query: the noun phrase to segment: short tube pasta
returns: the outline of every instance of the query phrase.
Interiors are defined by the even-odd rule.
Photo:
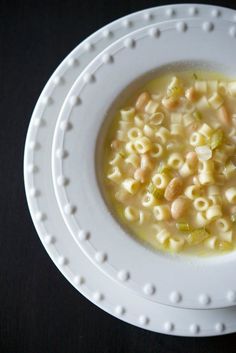
[[[205,141],[205,139],[203,135],[202,135],[198,132],[193,132],[191,136],[190,137],[190,145],[195,146],[197,146],[204,145]]]
[[[196,210],[202,212],[202,211],[206,211],[209,206],[209,203],[207,199],[203,197],[199,197],[194,200],[193,204]]]
[[[159,103],[153,100],[149,100],[149,101],[145,107],[145,112],[149,114],[153,114],[157,112],[159,105]]]
[[[102,143],[104,150],[98,169],[102,164],[103,172],[97,174],[104,184],[102,188],[105,198],[117,217],[135,237],[156,249],[173,253],[182,251],[191,254],[219,254],[236,249],[236,104],[236,81],[224,79],[214,73],[182,71],[170,77],[169,75],[159,76],[130,97],[124,97],[126,103],[114,115],[114,120],[105,130],[107,135]]]
[[[161,144],[156,143],[152,145],[154,146],[153,147],[151,153],[150,152],[151,157],[156,158],[158,158],[162,156],[164,151],[164,150]]]
[[[230,221],[228,219],[224,218],[220,218],[216,220],[215,224],[217,228],[220,232],[226,232],[231,229],[232,225]]]
[[[200,128],[198,131],[201,135],[202,135],[207,139],[209,139],[211,136],[213,132],[213,130],[208,124],[204,123]]]
[[[157,112],[153,114],[148,118],[148,123],[152,126],[158,126],[162,124],[165,118],[165,114],[162,112]]]
[[[156,174],[152,177],[152,180],[155,186],[160,189],[165,189],[168,184],[170,180],[170,177],[169,179],[168,175],[161,173],[163,174],[160,173]]]
[[[179,172],[182,177],[187,177],[193,174],[194,174],[194,169],[190,167],[188,163],[185,162],[180,169]]]
[[[143,131],[144,135],[150,138],[153,138],[155,135],[155,131],[150,125],[146,124],[145,124],[143,128]]]
[[[205,185],[214,184],[214,180],[213,173],[209,172],[203,172],[199,174],[199,178],[200,184]]]
[[[197,212],[195,221],[197,226],[200,227],[198,228],[205,227],[209,222],[210,221],[206,218],[206,214],[203,212]]]
[[[156,200],[153,194],[152,194],[148,192],[143,196],[142,201],[142,205],[145,207],[152,207],[156,205]]]
[[[153,211],[155,219],[159,221],[169,220],[170,218],[170,210],[168,206],[166,205],[156,205],[158,206],[154,206]]]
[[[135,140],[134,145],[138,153],[142,154],[145,153],[151,149],[151,142],[148,138],[144,136],[144,137],[139,138]]]
[[[128,206],[124,209],[124,215],[127,220],[133,222],[138,220],[139,218],[139,210],[134,207]]]
[[[120,171],[119,167],[115,166],[112,171],[112,172],[107,175],[107,178],[114,182],[114,183],[118,184],[120,183],[122,179],[122,175]]]
[[[227,189],[225,193],[225,196],[229,203],[234,204],[236,204],[236,187],[232,187],[228,189]]]
[[[134,141],[129,141],[131,142],[126,143],[125,148],[126,151],[131,154],[133,153],[134,155],[137,151],[134,143]]]
[[[160,140],[161,143],[165,144],[168,140],[169,136],[170,138],[170,133],[168,129],[164,127],[160,127],[155,134],[156,138],[159,140]]]
[[[171,124],[170,129],[170,131],[171,135],[176,136],[181,136],[183,135],[183,131],[182,126],[181,124]]]
[[[184,161],[184,160],[183,156],[179,153],[172,153],[169,157],[167,163],[170,167],[174,169],[178,169],[183,165]]]
[[[143,119],[143,117],[142,119],[139,115],[135,115],[134,120],[134,125],[140,128],[141,128],[143,127],[145,123]]]
[[[212,221],[218,218],[222,217],[222,210],[220,206],[218,205],[215,205],[211,206],[207,209],[206,214],[206,218],[211,221]]]
[[[156,235],[156,238],[160,244],[164,245],[166,244],[168,240],[171,236],[170,232],[169,232],[165,229],[160,230]]]
[[[121,116],[121,119],[127,121],[131,121],[134,117],[135,113],[135,109],[131,107],[130,107],[126,109],[122,109],[120,112]]]
[[[128,164],[132,165],[134,168],[138,168],[138,167],[140,163],[140,158],[136,153],[132,153],[128,155],[125,159],[125,163]]]
[[[170,250],[176,252],[180,251],[183,247],[185,242],[184,238],[170,237],[169,240],[169,246]]]
[[[129,129],[127,135],[130,140],[136,140],[138,138],[142,137],[143,133],[142,133],[141,129],[140,129],[136,127],[132,127],[134,128]]]
[[[193,200],[199,197],[200,195],[200,187],[197,185],[191,185],[189,186],[185,189],[184,193],[187,197],[188,198],[192,200]]]
[[[116,153],[114,157],[109,163],[110,165],[115,166],[119,166],[119,165],[121,162],[122,158],[118,152],[117,155]]]
[[[139,182],[134,179],[130,178],[126,179],[122,182],[122,184],[123,188],[131,194],[135,194],[138,190],[139,186]]]

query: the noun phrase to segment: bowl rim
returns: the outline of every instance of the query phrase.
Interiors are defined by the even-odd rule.
[[[220,257],[208,258],[200,261],[194,258],[172,257],[155,254],[155,259],[146,248],[134,243],[121,229],[117,223],[106,210],[103,199],[99,195],[99,188],[96,177],[94,158],[97,138],[103,118],[106,112],[106,107],[127,84],[145,72],[154,68],[154,59],[147,61],[137,59],[141,57],[140,53],[151,48],[157,54],[156,59],[159,65],[169,62],[186,60],[190,61],[196,58],[212,64],[216,67],[221,65],[227,73],[234,72],[234,64],[230,58],[236,50],[233,45],[235,39],[232,24],[224,20],[212,21],[192,18],[181,20],[173,20],[144,27],[129,34],[108,47],[92,61],[80,75],[66,98],[59,116],[53,142],[53,155],[52,159],[54,188],[63,217],[71,233],[81,248],[91,261],[115,281],[123,277],[122,284],[153,301],[185,308],[202,308],[203,304],[213,308],[229,306],[225,289],[233,291],[231,279],[236,267],[235,253]],[[158,56],[162,49],[167,48],[163,36],[173,41],[177,41],[183,52],[174,54],[173,49],[168,51],[167,58]],[[58,185],[57,180],[63,174],[73,182],[65,187]],[[79,142],[84,150],[78,154],[78,164],[83,165],[82,170],[75,164],[77,158],[73,155]],[[96,96],[102,102],[94,108],[89,107],[89,98]],[[59,128],[62,121],[69,121],[73,127],[69,132]],[[203,43],[201,50],[195,45],[187,55],[186,49],[193,41]],[[89,118],[81,124],[76,115],[84,116],[89,113]],[[85,231],[90,233],[90,237],[85,241],[81,241],[81,236]],[[135,67],[125,66],[125,60],[134,61],[136,57]],[[109,84],[111,79],[116,82],[116,87],[109,91]],[[119,237],[112,238],[112,243],[108,234],[117,233]],[[210,37],[211,43],[211,50],[207,50],[207,44]],[[153,268],[162,268],[162,271],[152,273]],[[85,135],[89,137],[89,146],[85,147],[86,140]],[[140,258],[145,260],[140,270],[139,262]],[[75,187],[76,176],[82,181]],[[104,102],[104,91],[109,101]],[[122,254],[122,259],[118,254],[117,248]],[[99,203],[99,212],[95,209]],[[93,123],[92,132],[90,118]],[[127,252],[121,252],[124,247]],[[219,50],[219,43],[223,50]],[[132,254],[132,261],[130,255],[129,249]],[[121,67],[124,74],[122,78]]]

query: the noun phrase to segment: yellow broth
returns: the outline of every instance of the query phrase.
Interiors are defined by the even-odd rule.
[[[221,254],[233,250],[235,246],[236,200],[235,166],[236,160],[235,152],[236,132],[236,82],[217,73],[197,71],[185,71],[156,77],[130,97],[114,116],[104,143],[103,180],[106,199],[112,212],[134,237],[155,249],[172,252],[181,252],[198,255]]]

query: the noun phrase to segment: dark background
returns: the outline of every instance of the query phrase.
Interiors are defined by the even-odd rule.
[[[149,7],[171,3],[164,1],[126,0],[120,1],[105,0],[95,1],[91,0],[61,1],[0,1],[0,167],[0,200],[1,204],[0,221],[0,353],[58,353],[92,352],[147,353],[151,352],[166,353],[219,353],[225,350],[229,353],[236,352],[236,334],[213,338],[181,338],[152,333],[121,322],[96,307],[76,291],[63,277],[54,265],[41,244],[31,221],[25,198],[22,172],[24,142],[31,114],[40,93],[51,74],[64,58],[79,42],[102,26],[126,14]],[[215,1],[210,3],[231,7],[236,6],[227,1]]]

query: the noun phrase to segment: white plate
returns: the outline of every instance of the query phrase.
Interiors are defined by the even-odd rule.
[[[221,256],[204,257],[176,256],[151,251],[130,237],[109,212],[100,191],[97,175],[99,171],[99,154],[102,154],[99,134],[103,135],[107,127],[105,119],[108,109],[125,88],[140,77],[159,68],[174,64],[178,66],[185,62],[192,67],[199,65],[234,76],[235,72],[236,42],[232,24],[224,20],[213,22],[192,18],[182,21],[174,20],[145,27],[129,34],[110,45],[88,65],[79,77],[66,98],[58,120],[54,138],[53,155],[53,173],[55,190],[62,215],[75,240],[90,259],[103,271],[116,281],[122,276],[127,279],[122,284],[133,289],[138,293],[163,304],[194,308],[210,307],[215,308],[231,305],[228,299],[228,292],[235,291],[235,284],[232,280],[236,271],[236,252]],[[88,241],[81,241],[80,237],[85,231],[90,233]],[[65,185],[61,185],[61,177],[65,177],[69,180]],[[70,124],[70,130],[61,129],[65,124]],[[76,96],[77,104],[71,104]],[[96,153],[98,156],[96,164]]]
[[[137,296],[123,287],[115,283],[105,276],[89,262],[79,249],[67,230],[61,218],[54,194],[51,175],[51,152],[52,139],[58,113],[61,107],[63,100],[80,70],[80,68],[85,66],[88,58],[82,55],[84,46],[89,48],[90,37],[64,61],[50,79],[40,97],[31,120],[25,148],[24,170],[26,191],[31,214],[38,233],[47,251],[56,265],[68,280],[84,295],[90,300],[108,312],[126,321],[138,326],[142,326],[150,330],[178,335],[206,336],[232,332],[235,330],[235,308],[214,310],[184,310],[161,305]],[[226,13],[233,18],[233,11],[197,5],[198,11],[212,12],[217,13],[221,12],[222,16]],[[190,7],[186,5],[160,8],[160,14],[167,12],[174,8],[177,14],[188,13]],[[96,53],[107,44],[107,39],[103,39],[104,29],[94,34],[92,38],[99,38],[99,48],[96,49]],[[128,17],[130,21],[138,17],[141,23],[152,10],[146,10]],[[105,27],[111,32],[127,21],[127,17]],[[235,293],[229,293],[229,298],[233,304],[236,298]],[[90,59],[94,56],[95,52],[90,52]],[[77,60],[80,62],[80,66],[76,66]],[[154,13],[158,15],[158,7]]]

